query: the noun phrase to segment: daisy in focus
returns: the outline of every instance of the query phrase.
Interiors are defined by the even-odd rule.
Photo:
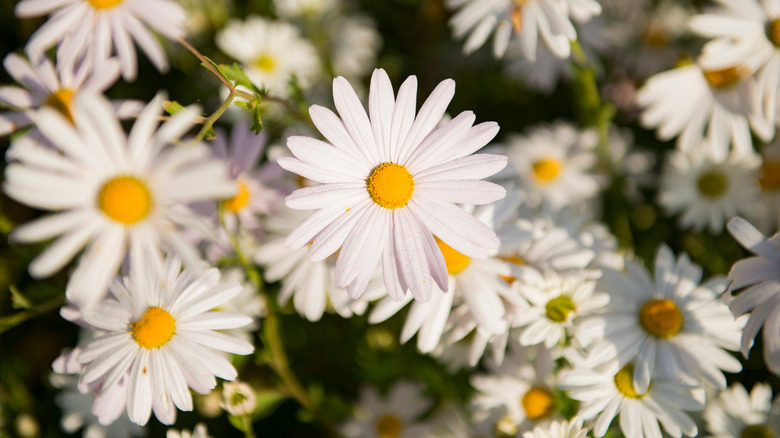
[[[259,88],[265,88],[272,93],[281,97],[287,96],[289,80],[295,76],[301,88],[307,89],[320,72],[319,59],[315,48],[312,43],[300,36],[298,29],[294,25],[284,22],[275,22],[259,16],[250,16],[244,21],[233,19],[215,36],[216,43],[220,50],[240,62],[248,78]]]
[[[763,326],[764,358],[770,371],[780,375],[780,329],[775,330],[780,326],[780,232],[768,238],[747,221],[739,216],[729,221],[728,230],[740,244],[755,255],[739,261],[732,266],[728,276],[730,282],[729,293],[745,288],[728,305],[736,317],[750,312],[750,316],[742,334],[741,351],[746,358],[756,336]]]
[[[133,41],[137,44],[159,71],[164,72],[168,69],[167,56],[147,26],[166,38],[175,40],[184,36],[186,13],[179,4],[171,0],[23,0],[15,5],[15,12],[18,18],[30,18],[49,14],[50,19],[30,37],[26,50],[33,62],[38,62],[43,56],[44,52],[53,46],[58,45],[57,60],[65,67],[87,59],[96,70],[115,52],[119,59],[122,75],[128,81],[134,80],[137,74],[137,60]]]
[[[656,253],[654,279],[644,267],[630,260],[625,261],[625,273],[605,268],[598,288],[610,294],[610,301],[600,316],[594,316],[592,322],[601,321],[603,340],[591,349],[591,359],[596,365],[616,357],[620,367],[630,365],[632,372],[632,387],[642,393],[648,390],[651,378],[655,376],[670,382],[680,382],[695,386],[701,385],[702,381],[720,389],[727,387],[724,372],[736,373],[742,369],[741,363],[725,350],[737,350],[744,320],[737,321],[719,297],[726,290],[728,283],[725,278],[716,277],[700,285],[703,268],[693,264],[685,254],[676,259],[671,250],[664,244]]]
[[[727,220],[737,215],[749,215],[754,213],[759,194],[758,172],[761,161],[760,156],[750,151],[741,154],[718,152],[705,144],[689,150],[673,150],[667,157],[662,176],[658,202],[671,215],[682,213],[679,226],[683,229],[692,228],[695,232],[707,228],[712,235],[721,233]]]
[[[233,197],[237,186],[228,178],[226,164],[209,158],[209,150],[204,144],[169,146],[190,129],[199,110],[191,107],[180,111],[157,129],[157,120],[162,110],[162,97],[158,96],[144,108],[128,136],[124,133],[108,102],[101,97],[84,94],[74,102],[75,126],[58,111],[45,106],[36,117],[40,131],[62,154],[34,143],[15,149],[14,156],[19,162],[6,167],[3,189],[8,196],[28,206],[55,213],[17,227],[10,236],[12,241],[26,243],[58,238],[29,264],[29,272],[35,278],[47,277],[65,266],[83,246],[87,248],[69,279],[66,295],[77,307],[90,308],[104,296],[128,249],[138,257],[162,258],[160,246],[175,251],[189,266],[199,261],[199,255],[178,230],[181,225],[199,221],[184,203]]]
[[[212,310],[241,292],[241,285],[234,283],[219,283],[219,272],[215,269],[199,272],[188,270],[180,273],[181,265],[175,258],[168,258],[161,266],[152,260],[144,260],[142,265],[131,265],[129,277],[117,277],[110,289],[111,294],[94,309],[83,313],[84,321],[102,333],[85,346],[77,358],[84,366],[80,382],[87,385],[102,379],[103,388],[111,388],[124,377],[127,385],[127,410],[129,418],[136,424],[145,425],[152,412],[164,425],[175,422],[176,410],[191,411],[193,406],[189,388],[204,395],[216,386],[216,376],[229,381],[235,379],[238,373],[221,352],[243,355],[253,352],[253,346],[245,341],[221,333],[216,330],[234,329],[251,323],[251,318],[243,314]]]
[[[401,85],[396,98],[386,71],[377,68],[372,75],[369,98],[369,118],[353,89],[342,76],[333,80],[334,101],[341,118],[326,108],[314,105],[309,109],[313,122],[330,144],[307,137],[290,136],[287,143],[296,158],[284,157],[278,159],[279,166],[323,185],[296,190],[286,198],[287,206],[294,209],[317,209],[315,213],[291,233],[286,242],[292,250],[310,244],[309,256],[312,261],[323,260],[340,249],[336,265],[336,282],[354,298],[362,295],[381,257],[385,287],[392,298],[400,301],[409,290],[417,300],[430,300],[434,281],[443,292],[449,288],[446,264],[433,235],[464,256],[485,259],[498,249],[499,239],[489,227],[453,204],[460,203],[479,205],[488,204],[504,197],[506,192],[500,185],[480,180],[501,170],[506,164],[506,157],[487,154],[471,155],[490,141],[498,131],[497,123],[487,122],[472,126],[476,116],[467,110],[442,126],[438,125],[454,93],[455,85],[452,80],[441,81],[415,117],[417,81],[413,75]]]
[[[578,15],[583,22],[601,13],[601,6],[596,0],[446,0],[447,7],[457,10],[449,22],[457,39],[466,38],[462,52],[469,54],[483,46],[489,37],[493,34],[493,54],[497,59],[504,55],[513,33],[517,34],[524,56],[531,61],[535,60],[537,42],[540,37],[546,46],[559,58],[568,58],[570,53],[570,40],[577,40],[577,32],[571,20],[571,15]]]
[[[401,381],[394,384],[390,389],[386,397],[381,397],[375,388],[370,387],[361,389],[360,399],[355,409],[353,417],[340,426],[340,432],[347,438],[412,438],[426,436],[432,429],[430,425],[418,419],[430,408],[432,403],[430,399],[423,395],[419,385],[408,381]]]
[[[587,420],[597,417],[592,431],[595,437],[601,437],[606,434],[615,416],[619,416],[619,425],[624,436],[634,438],[662,438],[661,425],[667,434],[679,438],[683,435],[693,437],[699,432],[696,424],[686,412],[703,410],[704,405],[702,401],[692,395],[693,387],[682,384],[676,380],[666,380],[653,376],[652,382],[645,391],[637,389],[633,383],[634,365],[630,363],[620,367],[616,361],[611,361],[597,368],[587,367],[580,367],[562,372],[559,386],[568,392],[570,397],[581,402],[578,417]]]
[[[728,389],[720,393],[716,399],[709,402],[704,411],[703,416],[706,421],[707,430],[712,434],[712,438],[750,437],[772,437],[780,435],[780,403],[772,401],[772,389],[768,383],[755,383],[749,395],[741,383],[735,383]]]

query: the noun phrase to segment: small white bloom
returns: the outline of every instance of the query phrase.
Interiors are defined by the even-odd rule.
[[[533,431],[524,433],[522,438],[586,438],[589,429],[583,427],[581,418],[578,420],[574,420],[570,423],[565,421],[554,421],[549,425],[544,427],[540,426],[536,427]]]
[[[227,382],[223,384],[223,401],[222,406],[229,414],[237,416],[242,416],[251,415],[257,405],[257,398],[253,389],[247,382],[234,381],[232,382]]]
[[[431,425],[418,420],[431,406],[431,400],[423,395],[418,384],[406,381],[402,381],[393,385],[386,397],[381,397],[374,388],[363,388],[353,416],[340,426],[340,431],[346,438],[383,438],[387,437],[404,438],[414,438],[424,436],[430,431]]]

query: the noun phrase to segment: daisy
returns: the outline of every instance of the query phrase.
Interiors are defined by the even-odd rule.
[[[764,347],[764,357],[769,368],[774,374],[780,374],[780,341],[776,327],[780,326],[780,274],[780,232],[768,238],[743,218],[737,217],[728,222],[728,230],[740,244],[755,255],[739,261],[732,266],[728,277],[731,282],[729,293],[747,287],[729,303],[729,307],[736,317],[752,311],[742,334],[741,347],[742,353],[747,357],[754,340],[760,329],[765,326],[763,331]]]
[[[748,68],[738,65],[717,69],[708,69],[698,63],[692,63],[651,77],[639,91],[637,97],[638,104],[644,107],[639,121],[647,128],[657,128],[657,135],[663,142],[679,135],[677,142],[678,147],[684,151],[691,150],[700,144],[705,135],[714,150],[728,150],[731,144],[737,153],[745,153],[753,151],[750,127],[766,142],[771,138],[760,118],[756,117],[755,82]]]
[[[284,169],[324,184],[297,190],[285,199],[289,208],[318,210],[287,238],[289,248],[299,248],[311,242],[309,257],[314,261],[323,260],[341,248],[336,265],[336,282],[354,297],[360,297],[381,257],[386,288],[393,299],[401,300],[408,289],[417,300],[430,299],[434,280],[441,290],[448,290],[446,265],[433,235],[467,257],[486,258],[499,247],[498,238],[490,228],[452,204],[487,204],[504,197],[505,188],[480,179],[500,171],[506,164],[506,157],[486,154],[471,155],[494,137],[498,130],[497,123],[487,122],[472,126],[476,117],[468,110],[442,126],[436,127],[454,93],[454,81],[446,80],[439,84],[415,116],[416,79],[413,75],[400,87],[396,101],[389,78],[384,70],[377,69],[372,76],[369,99],[369,118],[354,91],[344,77],[334,78],[334,101],[342,119],[329,110],[315,105],[310,108],[310,117],[330,144],[307,137],[290,136],[287,143],[296,158],[282,157],[277,161]]]
[[[780,435],[780,403],[772,401],[772,390],[770,385],[766,383],[755,383],[749,395],[742,384],[737,382],[727,390],[720,393],[717,398],[708,403],[703,414],[709,432],[713,434],[712,438],[751,437],[768,437]]]
[[[611,361],[597,368],[583,367],[561,372],[560,388],[567,391],[570,397],[581,402],[577,417],[587,420],[598,416],[593,429],[594,436],[601,437],[605,435],[616,414],[620,417],[620,428],[624,436],[634,438],[662,438],[659,422],[668,435],[678,438],[682,435],[695,436],[698,431],[696,424],[684,411],[700,411],[704,406],[703,402],[691,395],[693,388],[674,380],[666,380],[654,377],[646,390],[640,390],[631,382],[635,366],[630,362],[621,368],[616,361]]]
[[[3,65],[7,73],[23,86],[0,86],[0,102],[13,109],[13,111],[0,114],[0,135],[5,135],[35,123],[37,109],[46,106],[57,110],[71,122],[73,118],[73,103],[76,96],[83,92],[102,94],[115,82],[119,75],[119,64],[114,60],[108,60],[99,70],[92,70],[86,61],[72,68],[56,68],[48,58],[43,58],[35,64],[12,52],[5,57]],[[144,106],[138,101],[127,100],[110,102],[115,114],[122,119],[136,116]]]
[[[239,416],[251,415],[257,406],[257,398],[254,390],[248,383],[237,381],[223,383],[223,393],[222,391],[223,401],[222,406],[230,415]]]
[[[159,71],[166,72],[168,67],[168,60],[162,48],[147,27],[167,38],[175,40],[184,36],[186,15],[184,10],[176,1],[164,0],[22,0],[14,7],[18,18],[30,18],[48,14],[51,18],[30,37],[26,50],[33,62],[38,62],[49,48],[58,43],[57,60],[66,66],[87,58],[97,69],[115,52],[118,57],[123,77],[130,81],[135,79],[137,72],[137,61],[133,43],[137,44]]]
[[[513,32],[517,34],[525,57],[531,61],[535,60],[537,41],[540,36],[547,47],[559,58],[568,58],[570,53],[570,40],[577,40],[577,32],[571,20],[572,13],[576,13],[586,21],[592,17],[601,13],[600,3],[591,0],[446,0],[447,7],[459,10],[454,14],[449,23],[456,38],[460,39],[466,37],[463,52],[469,54],[483,46],[492,33],[496,32],[493,37],[493,53],[496,58],[502,57],[505,53]]]
[[[466,413],[461,409],[453,405],[448,405],[443,408],[439,409],[432,420],[434,424],[435,431],[425,438],[463,438],[486,437],[491,436],[493,431],[492,426],[489,422],[483,422],[479,424],[472,424]]]
[[[29,272],[35,278],[44,278],[59,270],[86,244],[87,249],[69,280],[66,293],[69,300],[81,307],[90,307],[103,297],[129,247],[136,256],[161,258],[160,246],[176,251],[189,264],[195,263],[200,257],[177,230],[179,224],[198,221],[183,203],[235,196],[236,185],[228,179],[225,164],[208,158],[208,149],[202,144],[169,148],[168,143],[177,141],[192,125],[192,121],[199,111],[193,108],[182,110],[156,130],[158,118],[162,109],[163,96],[158,96],[144,108],[128,136],[124,134],[107,101],[100,97],[84,94],[74,101],[75,126],[57,111],[44,106],[37,117],[38,126],[44,136],[61,150],[61,154],[44,147],[31,144],[24,148],[17,148],[15,157],[19,162],[6,167],[3,189],[7,195],[23,204],[55,213],[16,228],[9,237],[16,242],[39,242],[59,236],[50,246],[30,263]]]
[[[630,364],[633,371],[633,386],[640,392],[646,391],[653,375],[668,381],[699,385],[702,381],[721,389],[726,388],[726,379],[722,371],[734,373],[742,369],[740,362],[725,350],[736,350],[744,320],[737,321],[719,297],[725,291],[728,284],[725,278],[716,277],[701,285],[702,268],[692,263],[684,253],[677,260],[668,246],[662,245],[656,253],[654,279],[644,267],[630,260],[625,261],[625,273],[605,268],[598,288],[610,294],[610,301],[600,317],[593,316],[593,320],[601,320],[604,340],[594,346],[591,352],[593,361],[598,364],[616,356],[620,366]]]
[[[431,426],[418,420],[432,405],[431,400],[423,395],[418,384],[407,381],[400,381],[393,385],[386,397],[381,397],[374,388],[368,387],[361,390],[360,399],[354,413],[353,417],[340,426],[340,431],[346,438],[384,438],[388,437],[401,438],[412,438],[424,436],[431,430]]]
[[[505,153],[509,160],[509,166],[518,183],[518,187],[527,192],[527,203],[537,207],[546,204],[555,209],[574,204],[587,205],[599,192],[605,181],[596,173],[597,157],[594,150],[598,143],[597,137],[580,132],[571,124],[560,122],[552,125],[535,127],[525,136],[512,135],[506,145]]]
[[[545,427],[538,426],[533,431],[524,433],[522,438],[586,438],[589,429],[582,427],[582,419],[574,420],[570,423],[565,421],[555,421]]]
[[[680,224],[682,228],[692,228],[696,231],[706,228],[713,234],[721,233],[727,219],[739,214],[750,214],[754,212],[760,191],[757,176],[761,160],[757,154],[749,151],[741,154],[731,153],[719,153],[706,145],[683,151],[674,149],[667,157],[662,176],[659,197],[659,202],[670,215],[681,213]]]
[[[284,22],[276,22],[257,16],[250,16],[244,21],[233,19],[216,35],[215,41],[220,50],[240,62],[248,78],[259,87],[264,87],[273,94],[284,97],[288,94],[288,85],[293,74],[303,89],[308,88],[320,71],[319,60],[315,47],[307,40],[301,37],[298,30],[294,25]]]
[[[215,331],[236,328],[251,323],[251,318],[239,313],[210,311],[241,292],[240,284],[219,284],[219,272],[215,269],[204,271],[186,270],[180,274],[181,264],[174,258],[169,258],[160,266],[153,260],[145,259],[139,264],[131,264],[129,277],[119,277],[111,284],[110,293],[95,309],[84,312],[84,320],[102,333],[86,345],[77,360],[84,365],[80,383],[88,385],[101,379],[104,388],[111,388],[124,376],[127,381],[127,412],[132,422],[142,425],[146,424],[153,410],[157,418],[164,424],[171,424],[175,421],[176,409],[192,411],[192,400],[188,387],[200,393],[207,393],[216,386],[215,376],[231,381],[236,378],[237,372],[221,352],[245,355],[254,351],[251,344]]]
[[[774,136],[774,122],[776,117],[778,98],[780,91],[780,8],[776,0],[719,0],[719,7],[705,14],[694,16],[689,23],[690,28],[703,36],[717,39],[704,47],[703,62],[723,68],[728,67],[736,61],[746,63],[755,73],[758,86],[756,91],[760,104],[760,108],[770,130],[767,134],[768,139]]]
[[[350,78],[363,78],[377,63],[378,53],[382,46],[383,40],[373,20],[364,16],[339,16],[327,22],[328,27],[326,31],[330,36],[330,56],[334,75],[340,75]]]
[[[588,345],[594,336],[592,331],[582,325],[588,314],[605,306],[609,301],[609,295],[599,292],[595,293],[596,282],[577,276],[560,276],[549,270],[542,273],[528,268],[513,285],[532,304],[515,322],[515,326],[523,328],[519,337],[520,345],[529,346],[543,343],[547,349],[552,348],[567,337],[573,337],[581,347]]]

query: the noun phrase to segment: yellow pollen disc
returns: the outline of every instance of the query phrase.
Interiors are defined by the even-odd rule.
[[[86,0],[96,9],[106,9],[111,8],[120,4],[123,0]]]
[[[557,160],[550,158],[546,158],[538,161],[534,162],[532,166],[535,177],[542,182],[549,183],[557,178],[561,169],[560,164]]]
[[[641,399],[648,393],[638,394],[635,390],[633,384],[633,378],[634,368],[633,364],[626,364],[614,377],[614,383],[619,392],[625,397],[635,399]]]
[[[234,198],[224,201],[223,205],[225,209],[234,213],[238,213],[240,211],[249,203],[250,197],[250,193],[246,184],[241,181],[237,181],[238,189],[238,193]]]
[[[149,307],[142,318],[132,324],[131,327],[132,335],[137,344],[146,349],[158,348],[168,342],[175,332],[175,320],[168,312],[158,307]]]
[[[50,95],[45,102],[45,105],[53,108],[59,112],[72,124],[74,123],[72,115],[72,102],[75,94],[73,90],[67,88],[63,88]]]
[[[768,25],[767,30],[767,35],[769,39],[776,47],[780,47],[780,18],[777,18]]]
[[[381,417],[380,417],[375,426],[376,432],[379,438],[396,438],[400,436],[403,428],[403,423],[399,418],[391,414],[387,414]]]
[[[443,255],[449,275],[455,275],[463,271],[470,262],[470,258],[453,249],[447,244],[436,237],[434,237]]]
[[[543,419],[553,414],[555,410],[555,403],[551,392],[545,388],[539,387],[533,387],[524,394],[521,400],[522,406],[528,418],[535,420]]]
[[[706,80],[712,87],[722,89],[729,88],[737,83],[740,79],[740,75],[737,67],[730,67],[722,70],[707,70],[703,71]]]
[[[275,66],[275,61],[270,56],[264,55],[255,61],[255,65],[259,68],[264,71],[269,72],[273,70]]]
[[[642,306],[639,316],[642,327],[650,334],[658,338],[668,339],[676,335],[681,330],[683,323],[683,314],[673,301],[666,299],[652,299]]]
[[[545,306],[547,318],[552,321],[557,323],[561,323],[565,322],[570,314],[576,310],[576,306],[570,298],[564,295],[551,299]]]
[[[144,183],[135,177],[129,176],[120,176],[112,179],[105,183],[99,192],[97,203],[99,207],[105,215],[114,220],[126,225],[131,225],[145,218],[151,209],[152,201],[150,192]]]
[[[743,429],[740,435],[740,438],[773,438],[774,436],[773,432],[765,425],[749,425]]]
[[[702,195],[711,198],[717,198],[723,195],[727,189],[728,185],[727,177],[722,172],[713,170],[698,177],[697,186]]]
[[[771,191],[780,190],[780,161],[766,160],[763,165],[761,170],[761,174],[759,179],[759,183],[762,189],[766,191]]]
[[[414,181],[412,176],[404,166],[394,163],[383,163],[372,171],[367,180],[367,189],[371,197],[376,203],[385,208],[394,209],[405,206],[411,197],[414,190]]]

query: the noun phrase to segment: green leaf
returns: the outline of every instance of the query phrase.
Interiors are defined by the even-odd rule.
[[[164,101],[163,106],[164,110],[168,113],[172,115],[173,115],[184,109],[182,105],[175,101]]]
[[[21,309],[28,310],[33,308],[34,304],[14,285],[10,285],[9,289],[11,293],[12,305],[15,309]]]
[[[222,63],[219,68],[225,75],[225,77],[237,86],[239,85],[243,86],[256,93],[261,93],[261,91],[246,75],[242,67],[238,63],[234,63],[231,67]]]

